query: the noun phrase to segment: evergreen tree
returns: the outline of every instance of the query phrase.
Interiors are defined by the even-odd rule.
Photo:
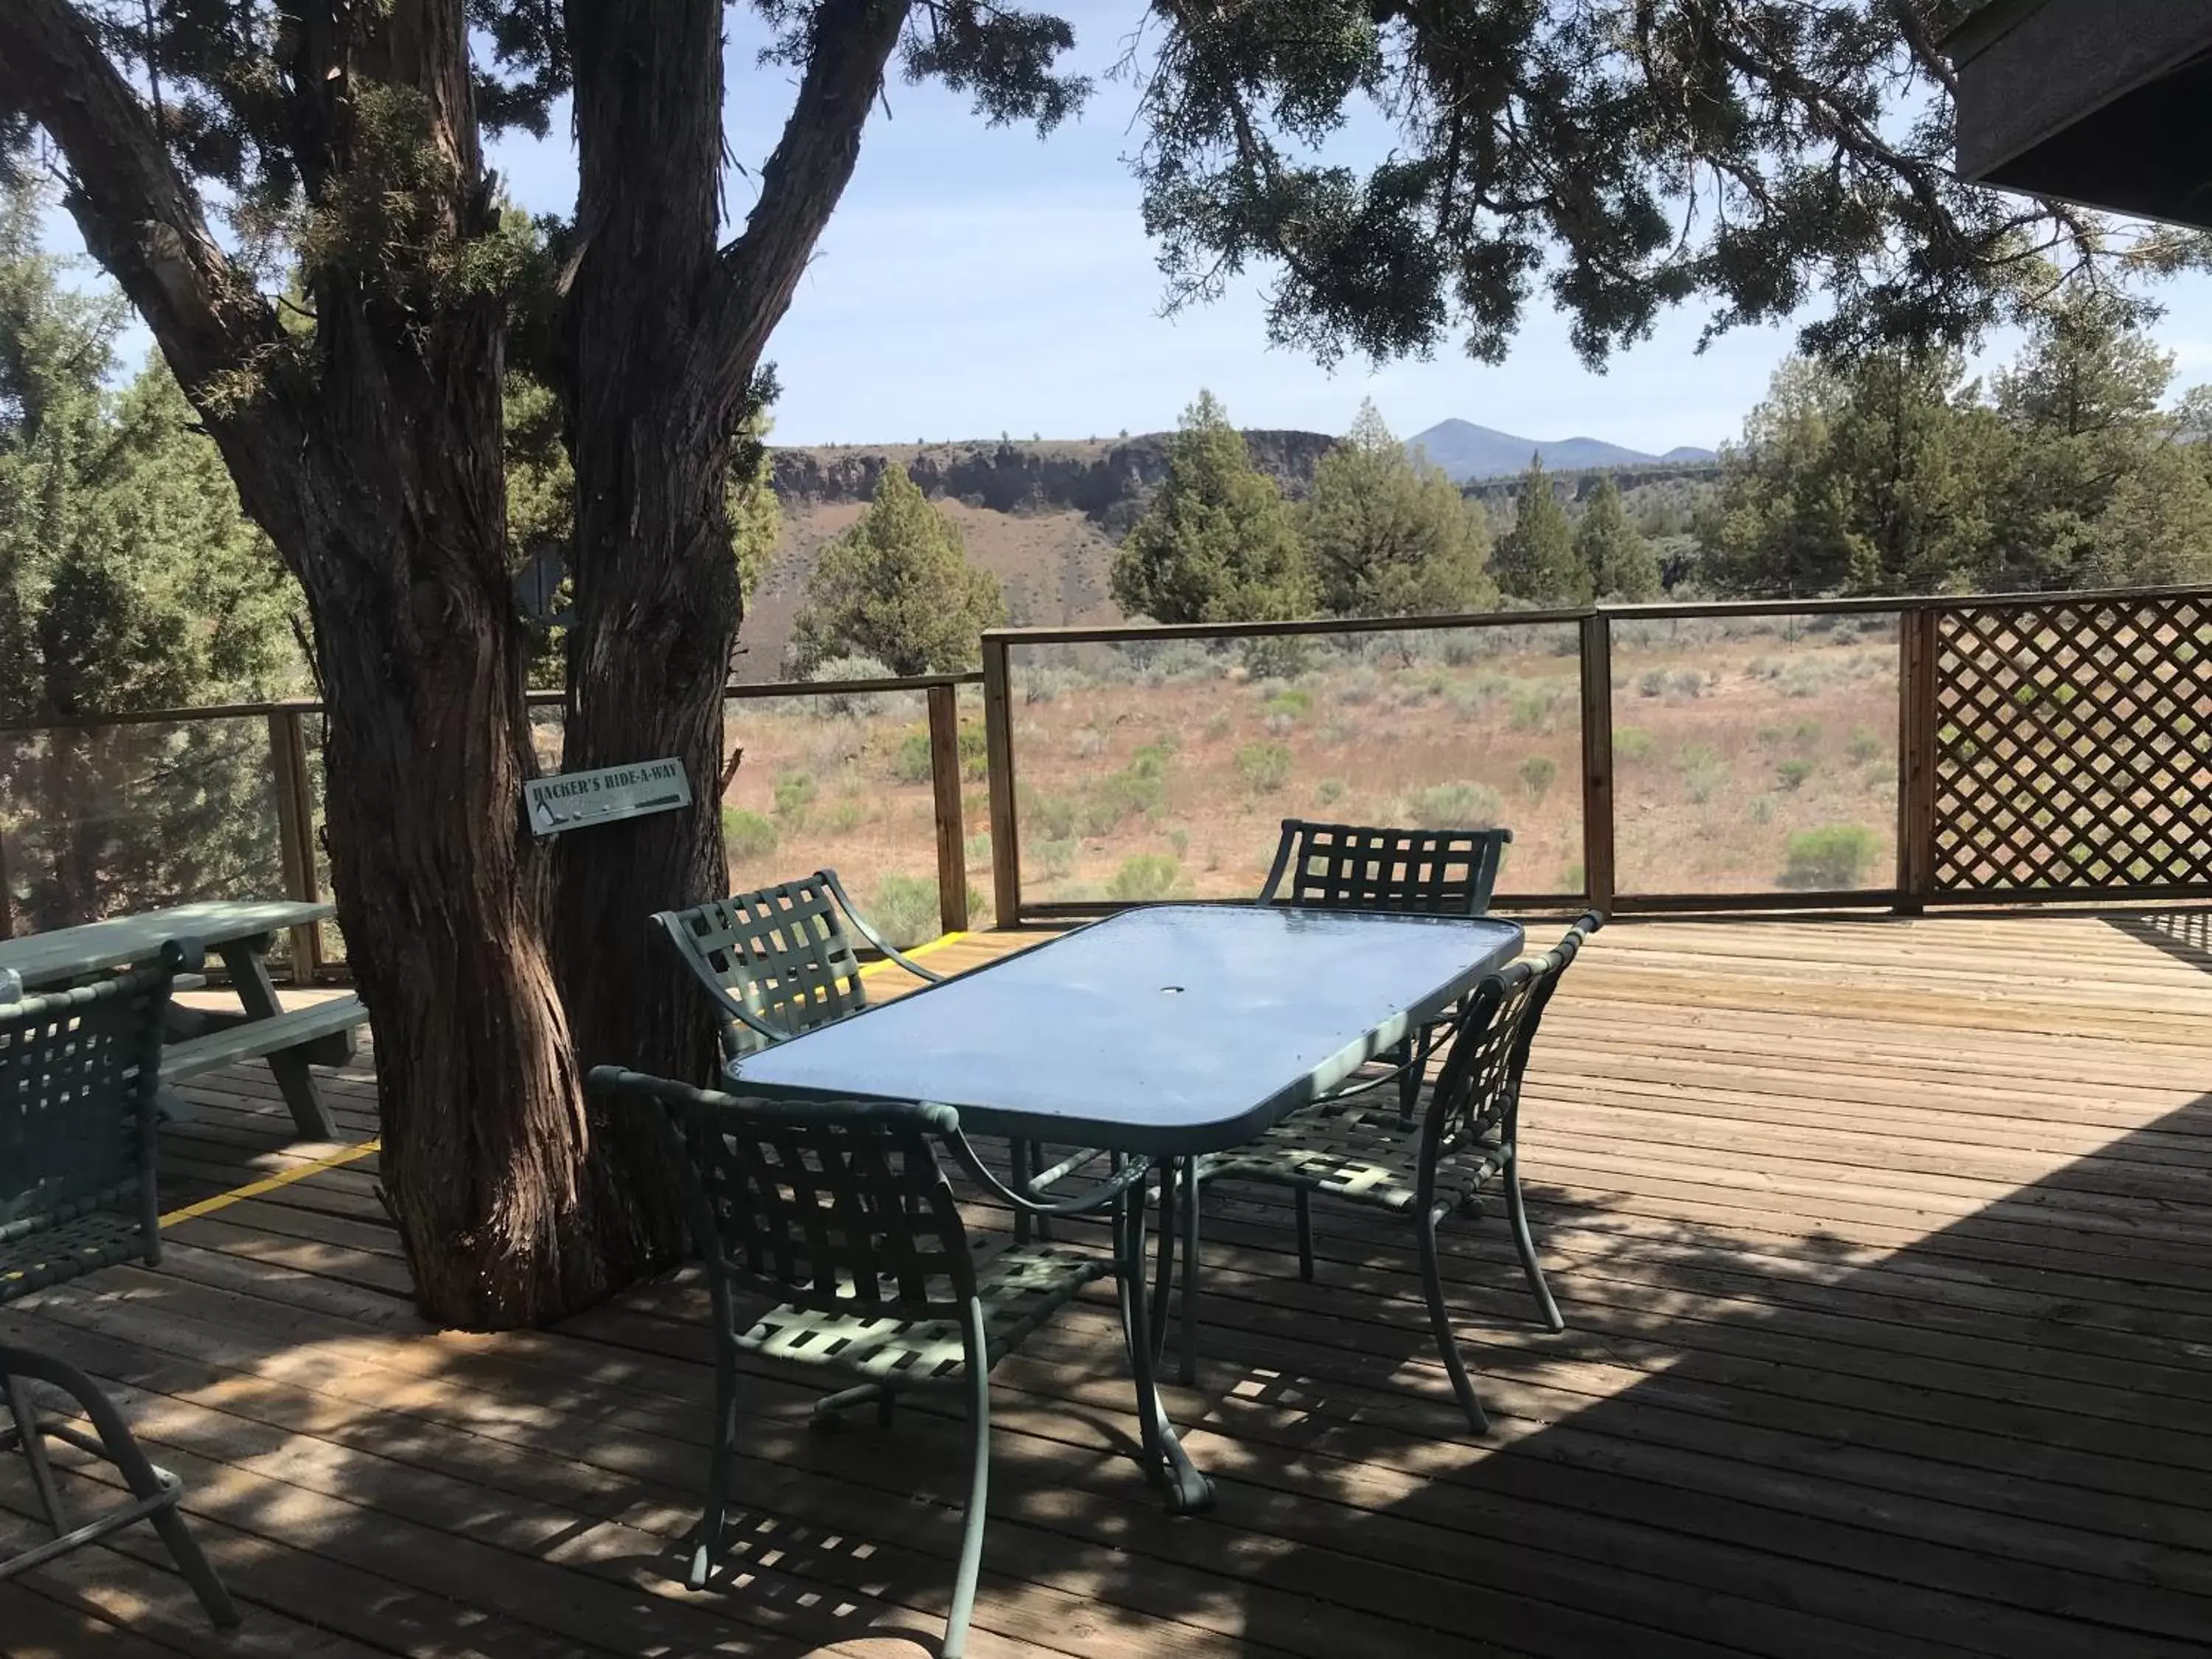
[[[1659,563],[1651,544],[1627,518],[1615,480],[1610,473],[1601,474],[1574,532],[1574,551],[1584,580],[1593,594],[1638,602],[1657,598],[1662,586]]]
[[[1492,562],[1492,574],[1503,592],[1541,605],[1572,605],[1588,603],[1592,596],[1589,575],[1579,562],[1567,516],[1540,458],[1534,455],[1519,491],[1514,526],[1499,538]]]
[[[1487,514],[1466,499],[1441,470],[1413,459],[1370,403],[1364,403],[1351,432],[1317,464],[1302,523],[1322,609],[1337,615],[1388,616],[1476,611],[1494,605],[1497,592],[1484,569],[1491,538]]]
[[[886,468],[860,520],[824,549],[809,580],[806,599],[793,630],[793,653],[801,673],[829,657],[864,656],[877,659],[901,675],[955,672],[976,662],[981,632],[1006,620],[1005,599],[996,576],[968,562],[957,526],[925,498],[902,465]]]
[[[1111,568],[1112,593],[1125,612],[1166,623],[1216,623],[1288,619],[1310,613],[1316,590],[1307,554],[1275,482],[1250,463],[1245,442],[1213,394],[1203,391],[1186,412],[1170,447],[1168,476],[1148,508],[1125,538]]]

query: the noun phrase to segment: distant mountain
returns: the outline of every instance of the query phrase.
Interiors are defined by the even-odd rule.
[[[1589,437],[1575,437],[1561,441],[1534,441],[1458,419],[1447,419],[1407,440],[1407,449],[1419,451],[1455,480],[1461,482],[1513,475],[1526,470],[1532,453],[1540,456],[1547,468],[1556,470],[1710,461],[1716,458],[1711,451],[1685,446],[1657,457]]]

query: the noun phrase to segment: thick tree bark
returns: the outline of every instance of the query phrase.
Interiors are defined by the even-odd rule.
[[[328,817],[339,919],[377,1039],[385,1188],[428,1316],[478,1328],[549,1319],[601,1293],[608,1280],[586,1218],[586,1133],[572,1050],[550,972],[546,860],[523,825],[520,786],[532,769],[524,704],[526,641],[507,596],[501,436],[501,325],[496,299],[439,292],[434,254],[484,230],[488,205],[471,110],[462,0],[406,0],[331,13],[307,8],[293,38],[304,173],[313,198],[373,163],[352,124],[371,85],[403,89],[447,182],[434,201],[358,259],[340,248],[308,274],[318,324],[311,342],[288,341],[266,303],[223,257],[137,100],[81,16],[63,0],[10,0],[0,11],[0,104],[29,111],[68,157],[73,180],[66,201],[94,254],[126,289],[226,458],[244,502],[302,581],[313,614],[329,713]]]
[[[580,169],[578,221],[582,244],[568,303],[571,445],[578,485],[564,766],[584,768],[677,756],[693,782],[694,806],[579,835],[564,849],[556,933],[563,989],[582,1065],[611,1061],[694,1079],[708,1073],[714,1049],[705,1005],[672,956],[647,929],[651,914],[722,893],[726,884],[717,786],[724,754],[723,696],[740,608],[723,495],[734,441],[753,398],[761,353],[853,168],[862,130],[907,9],[902,0],[837,0],[816,23],[817,48],[744,238],[719,250],[723,88],[720,0],[570,1],[568,9]],[[617,1122],[595,1121],[595,1219],[616,1273],[665,1261],[681,1241],[678,1219],[653,1197],[667,1189],[655,1143]]]

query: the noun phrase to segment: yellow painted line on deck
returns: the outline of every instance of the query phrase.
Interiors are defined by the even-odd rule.
[[[217,1212],[234,1204],[268,1194],[322,1172],[354,1163],[380,1151],[380,1140],[373,1139],[275,1176],[267,1177],[161,1215],[159,1224],[165,1228]]]
[[[945,933],[902,953],[908,957],[916,960],[969,939],[969,930],[959,930]],[[866,977],[884,970],[896,968],[897,964],[886,957],[863,966],[860,969],[861,977]]]

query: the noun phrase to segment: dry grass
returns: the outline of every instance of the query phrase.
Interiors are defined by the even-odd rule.
[[[1017,653],[1015,729],[1026,896],[1039,901],[1251,894],[1261,884],[1284,816],[1388,823],[1502,822],[1515,830],[1503,887],[1521,893],[1572,893],[1582,883],[1578,683],[1571,629],[1519,629],[1457,636],[1376,635],[1359,649],[1325,643],[1290,678],[1253,678],[1239,654],[1188,646],[1027,647]],[[1818,633],[1687,623],[1618,632],[1614,667],[1617,854],[1623,891],[1767,891],[1785,885],[1792,837],[1835,825],[1868,830],[1856,884],[1887,885],[1894,856],[1895,642],[1887,628]],[[821,718],[794,700],[732,705],[732,734],[747,753],[728,803],[774,825],[775,847],[732,860],[732,886],[750,885],[831,863],[866,904],[912,899],[886,878],[934,879],[931,791],[900,756],[923,719],[919,697],[884,697],[855,717]],[[987,901],[991,872],[982,781],[966,784],[971,892]],[[963,715],[981,720],[972,690]]]

